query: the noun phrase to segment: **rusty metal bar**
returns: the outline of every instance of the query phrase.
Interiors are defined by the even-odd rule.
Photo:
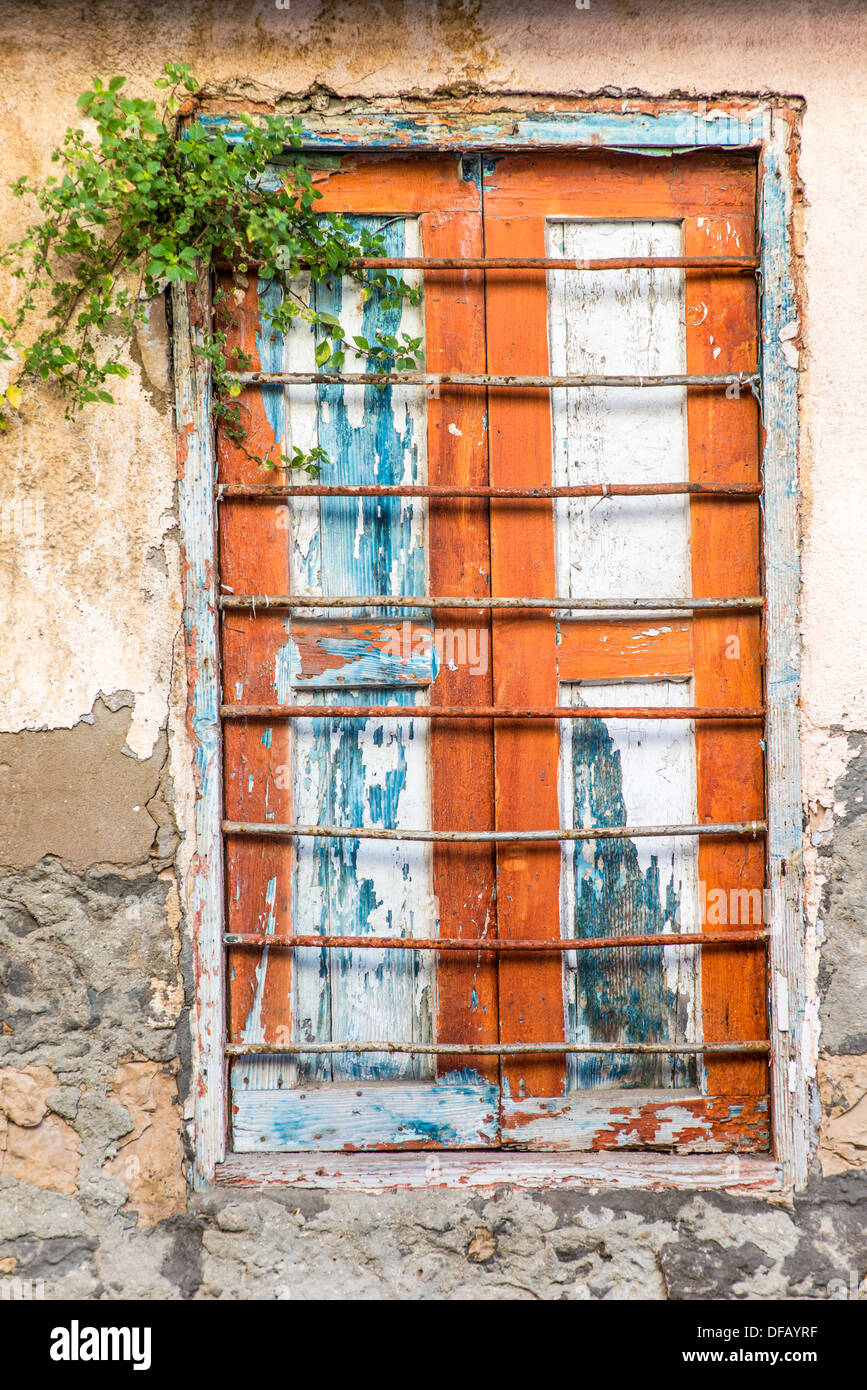
[[[648,484],[593,484],[528,488],[502,488],[487,486],[465,487],[446,485],[407,485],[239,484],[217,483],[216,488],[217,501],[239,497],[250,500],[268,500],[299,497],[376,497],[481,498],[505,500],[623,496],[640,497],[679,495],[715,498],[756,498],[762,495],[762,484],[719,484],[699,482]]]
[[[756,257],[639,257],[629,257],[577,259],[573,258],[488,258],[364,257],[353,263],[353,269],[487,270],[516,269],[536,270],[565,269],[569,270],[670,269],[696,270],[703,269],[749,271],[760,267]]]
[[[737,372],[708,374],[630,375],[514,375],[448,373],[433,373],[418,371],[371,373],[284,373],[259,372],[227,373],[227,379],[245,385],[289,386],[294,385],[413,385],[439,388],[449,386],[463,387],[478,386],[512,389],[603,387],[643,388],[672,386],[725,387],[736,385],[743,388],[758,387],[760,378],[757,372]]]
[[[354,705],[325,706],[228,703],[220,706],[220,714],[226,718],[337,718],[457,719],[603,719],[624,718],[635,719],[724,720],[753,721],[764,718],[764,708],[616,706],[497,707],[493,706],[382,706]]]
[[[711,611],[763,609],[765,601],[759,596],[727,597],[718,598],[666,596],[655,598],[629,598],[595,599],[552,597],[499,597],[372,595],[347,596],[255,595],[228,595],[220,595],[220,607],[225,610],[250,610],[274,608],[299,611],[326,608],[400,608],[492,610],[622,611],[707,610]]]
[[[649,946],[720,945],[750,946],[763,944],[768,938],[767,931],[752,931],[688,932],[585,938],[506,939],[486,938],[430,938],[358,936],[293,935],[277,936],[264,933],[229,933],[224,936],[225,946],[288,949],[304,948],[347,949],[389,949],[414,951],[505,952],[561,952]]]
[[[747,835],[754,837],[766,831],[765,821],[715,822],[694,825],[616,826],[570,829],[520,831],[445,831],[311,825],[276,822],[240,822],[224,820],[222,824],[223,833],[244,836],[326,838],[459,843],[553,843],[561,841],[580,841],[658,837],[728,836]]]
[[[765,1040],[712,1043],[571,1043],[567,1042],[496,1044],[463,1043],[431,1044],[383,1041],[294,1043],[278,1046],[272,1043],[234,1043],[225,1045],[225,1053],[230,1057],[263,1055],[268,1056],[295,1055],[377,1053],[423,1055],[463,1055],[467,1054],[493,1056],[579,1054],[637,1054],[642,1055],[767,1054],[771,1045]]]

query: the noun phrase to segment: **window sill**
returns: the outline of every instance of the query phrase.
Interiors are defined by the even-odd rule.
[[[770,1157],[619,1152],[589,1153],[489,1152],[431,1152],[262,1154],[230,1154],[215,1170],[216,1185],[246,1188],[308,1188],[378,1191],[393,1189],[474,1189],[504,1185],[542,1189],[611,1190],[715,1190],[744,1195],[770,1195],[784,1192],[783,1166]]]

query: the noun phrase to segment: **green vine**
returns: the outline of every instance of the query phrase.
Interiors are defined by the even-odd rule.
[[[154,87],[166,94],[160,111],[155,100],[125,97],[123,76],[95,82],[76,103],[92,132],[70,127],[52,156],[59,173],[36,185],[25,176],[10,185],[17,196],[35,198],[40,216],[0,256],[20,286],[18,305],[10,317],[0,317],[0,359],[17,364],[13,379],[0,399],[0,431],[22,404],[22,388],[27,381],[55,382],[65,400],[68,419],[93,402],[113,403],[110,381],[130,374],[125,359],[137,326],[146,320],[149,302],[174,282],[197,280],[197,264],[226,265],[241,276],[252,268],[263,279],[280,281],[281,301],[269,311],[263,329],[281,335],[298,316],[316,331],[316,366],[339,373],[349,352],[366,360],[366,371],[412,370],[422,364],[421,339],[378,333],[374,342],[356,335],[351,342],[333,314],[315,312],[291,286],[303,268],[317,281],[350,275],[366,298],[376,294],[384,308],[419,302],[421,291],[389,272],[359,267],[359,258],[386,254],[381,238],[339,216],[315,211],[320,194],[303,159],[286,154],[301,144],[300,121],[277,115],[238,115],[238,139],[182,118],[181,104],[200,88],[186,64],[168,63]],[[315,475],[328,459],[321,449],[260,457],[249,452],[237,376],[251,368],[250,357],[229,342],[237,314],[234,295],[219,291],[214,295],[214,322],[196,351],[211,363],[215,416],[225,433],[259,465],[303,469]],[[40,317],[45,326],[28,338],[29,323]]]

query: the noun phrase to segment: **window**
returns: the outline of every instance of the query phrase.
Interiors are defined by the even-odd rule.
[[[422,306],[385,311],[344,284],[293,286],[370,339],[378,329],[424,336],[428,383],[316,385],[315,340],[303,323],[281,342],[262,336],[259,299],[281,288],[250,283],[241,315],[240,343],[276,381],[246,387],[256,446],[323,444],[332,461],[317,484],[268,481],[228,440],[217,438],[223,752],[223,802],[229,1148],[235,1154],[425,1149],[628,1150],[762,1154],[771,1149],[767,948],[775,879],[767,827],[761,463],[757,274],[760,167],[752,150],[697,149],[658,159],[613,149],[566,151],[343,155],[321,168],[322,205],[383,229],[389,257],[488,262],[486,268],[425,265]]]

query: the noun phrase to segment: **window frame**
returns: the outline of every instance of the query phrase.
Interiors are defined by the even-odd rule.
[[[200,266],[196,286],[174,285],[172,292],[179,521],[185,580],[183,620],[187,661],[187,728],[194,762],[195,802],[184,904],[191,929],[196,990],[194,1005],[194,1188],[212,1184],[356,1187],[486,1186],[504,1182],[532,1186],[705,1188],[767,1193],[805,1186],[808,1165],[810,1097],[804,920],[799,720],[798,370],[791,343],[801,330],[794,264],[796,104],[742,100],[723,103],[602,99],[589,102],[530,98],[478,102],[471,112],[433,103],[408,113],[383,102],[359,103],[337,115],[308,112],[301,117],[303,150],[311,154],[443,150],[483,153],[604,148],[658,156],[709,148],[758,153],[757,225],[760,250],[760,345],[765,615],[767,862],[770,909],[768,953],[773,1154],[765,1157],[639,1153],[562,1153],[228,1154],[223,921],[222,787],[217,586],[216,466],[208,364],[193,351],[210,319],[209,266]],[[201,111],[197,119],[232,138],[244,138],[230,108]]]

